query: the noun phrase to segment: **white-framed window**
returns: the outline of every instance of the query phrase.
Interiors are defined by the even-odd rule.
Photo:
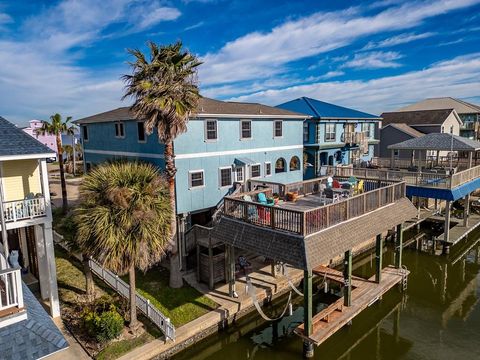
[[[123,138],[125,137],[125,133],[124,124],[123,122],[115,122],[115,137],[119,138]]]
[[[282,137],[283,135],[283,124],[282,120],[275,120],[274,123],[274,137]]]
[[[251,139],[252,137],[252,131],[251,124],[251,120],[241,120],[240,123],[240,139]]]
[[[244,176],[244,167],[236,167],[235,170],[235,181],[243,183],[245,179]]]
[[[189,171],[189,188],[203,187],[205,185],[204,178],[204,170],[192,170],[194,171]]]
[[[261,177],[261,165],[259,164],[253,164],[255,165],[251,165],[250,170],[251,168],[251,172],[250,177],[252,178],[256,178]]]
[[[205,141],[215,141],[218,139],[217,126],[217,120],[213,119],[206,119],[205,122]]]
[[[308,142],[309,140],[309,126],[308,122],[304,122],[303,127],[303,140],[304,142]]]
[[[232,186],[232,168],[230,167],[223,167],[219,168],[219,186],[222,187],[228,187]]]
[[[88,134],[89,136],[88,131],[88,127],[86,125],[82,125],[83,139],[84,141],[88,141],[89,139]]]
[[[361,131],[365,133],[368,139],[369,138],[371,137],[371,127],[370,123],[362,123],[361,126]]]
[[[144,122],[142,121],[138,121],[137,124],[137,139],[139,143],[146,143],[146,136]]]
[[[270,176],[272,175],[271,170],[271,162],[265,162],[265,172],[264,170],[265,177]]]
[[[325,142],[334,142],[336,139],[336,124],[327,123],[326,125],[325,123]]]

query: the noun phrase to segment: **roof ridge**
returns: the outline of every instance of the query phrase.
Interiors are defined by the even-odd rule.
[[[319,118],[321,118],[321,116],[317,111],[314,106],[310,103],[311,102],[309,101],[314,99],[310,99],[307,97],[302,97],[302,98],[306,103],[312,110],[316,115]]]

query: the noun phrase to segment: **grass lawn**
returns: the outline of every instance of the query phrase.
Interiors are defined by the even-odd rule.
[[[184,283],[183,287],[179,289],[173,289],[168,286],[169,282],[169,272],[164,268],[157,266],[144,273],[137,270],[136,277],[136,281],[137,291],[146,298],[164,314],[171,319],[172,323],[177,327],[185,324],[201,316],[214,309],[218,306],[215,302],[203,295],[195,289]],[[122,278],[128,282],[128,276]]]

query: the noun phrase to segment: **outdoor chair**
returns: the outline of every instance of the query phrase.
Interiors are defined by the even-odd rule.
[[[273,206],[274,204],[274,199],[267,198],[265,194],[266,193],[259,193],[257,196],[257,200],[260,204],[268,206]]]
[[[341,188],[341,185],[339,181],[335,179],[334,178],[332,185],[333,188]]]
[[[364,180],[360,180],[356,186],[354,188],[354,192],[355,194],[359,194],[364,192]]]
[[[329,198],[332,202],[335,202],[340,200],[340,196],[333,191],[334,190],[330,188],[326,188],[328,189],[325,189],[324,193],[327,200],[327,202]]]

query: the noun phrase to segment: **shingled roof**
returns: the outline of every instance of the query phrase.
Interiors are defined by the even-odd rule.
[[[396,111],[405,111],[426,110],[449,109],[455,109],[458,114],[463,114],[480,113],[480,106],[475,104],[469,103],[462,100],[450,97],[440,97],[438,98],[428,98],[413,104],[404,107]]]
[[[383,126],[393,123],[403,123],[409,125],[441,125],[448,117],[454,110],[451,107],[450,109],[430,110],[409,111],[387,112],[384,113],[380,116],[383,118],[382,125]]]
[[[315,268],[319,265],[328,264],[330,260],[357,246],[383,232],[416,216],[416,209],[408,199],[402,198],[397,202],[378,209],[369,213],[331,227],[311,235],[305,238],[288,232],[276,231],[247,223],[224,216],[212,231],[212,236],[218,240],[247,251],[290,264],[297,268],[307,270]]]
[[[405,133],[413,137],[419,137],[424,135],[425,134],[421,132],[404,123],[392,123],[382,128],[385,128],[389,126],[390,126],[404,132]]]
[[[275,117],[303,119],[310,117],[304,114],[287,110],[256,103],[237,102],[223,101],[202,97],[199,102],[199,106],[194,116],[201,117],[212,116],[223,117],[248,116],[261,118],[270,117]],[[135,118],[129,107],[122,107],[80,119],[73,122],[80,124],[103,122],[121,121],[134,120]]]
[[[38,158],[49,157],[56,155],[49,148],[8,121],[0,116],[0,159],[3,157],[7,157],[23,155],[38,155]]]
[[[389,149],[400,150],[402,149],[407,150],[416,150],[461,151],[466,151],[468,152],[480,150],[480,142],[448,133],[430,133],[420,137],[411,139],[395,144],[388,146]]]

